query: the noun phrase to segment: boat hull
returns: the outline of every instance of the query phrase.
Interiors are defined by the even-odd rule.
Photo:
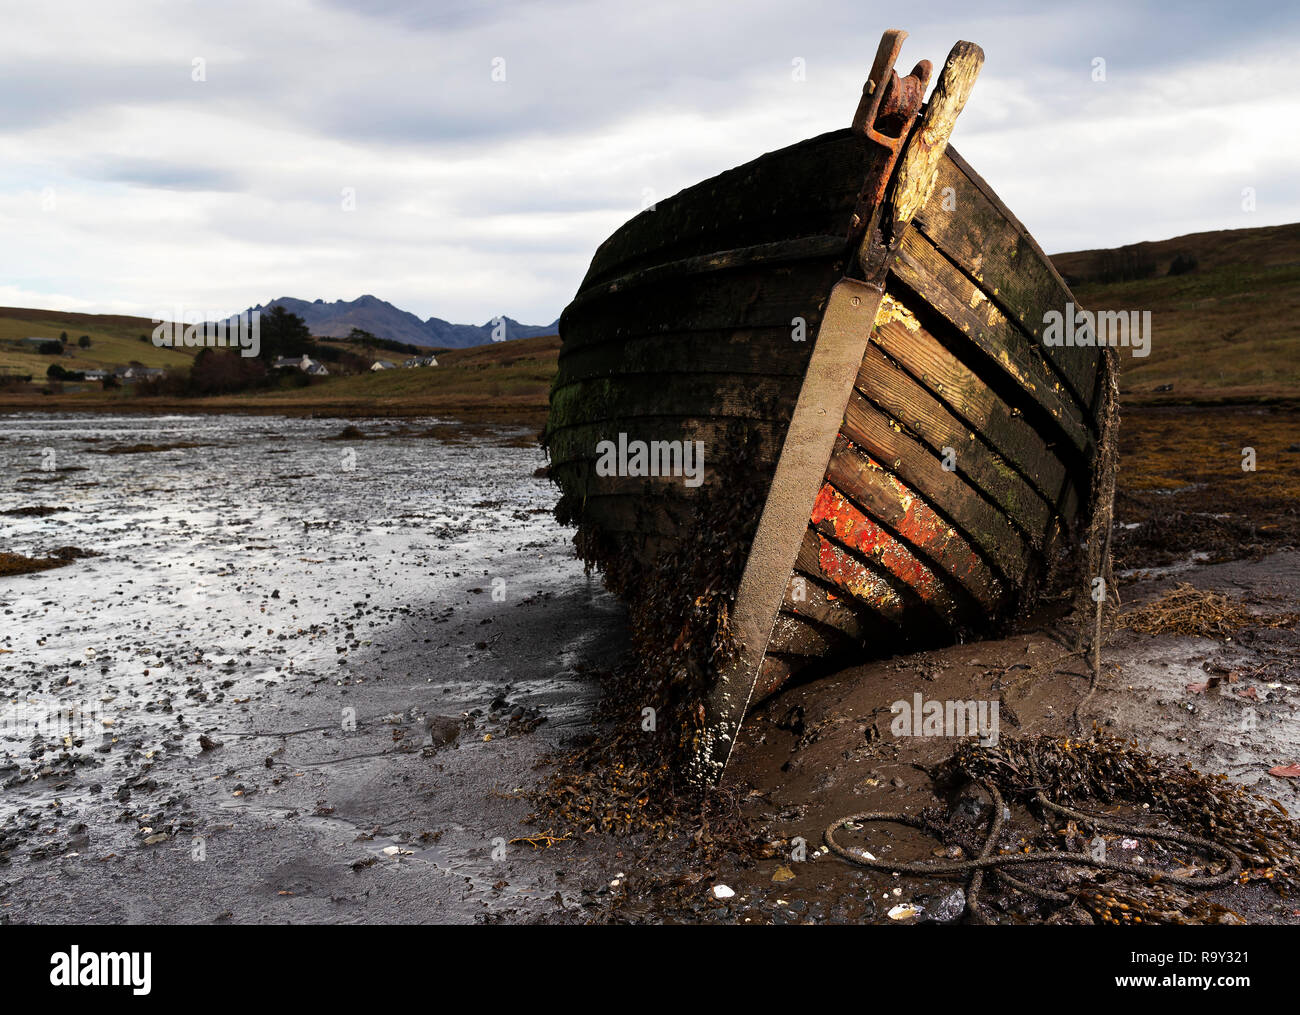
[[[561,318],[562,347],[545,438],[561,495],[557,517],[578,527],[577,546],[637,612],[664,608],[674,594],[689,600],[724,589],[745,643],[729,654],[713,646],[711,665],[735,685],[725,706],[736,726],[745,707],[804,670],[995,633],[1035,597],[1066,537],[1076,534],[1086,514],[1097,454],[1105,358],[1094,347],[1054,347],[1043,342],[1045,315],[1074,301],[1052,263],[986,183],[947,144],[925,152],[912,110],[896,141],[862,128],[832,132],[762,157],[687,190],[632,219],[600,247],[576,297]],[[703,450],[704,466],[697,476],[672,468],[673,441]],[[930,158],[919,190],[895,165],[900,149]],[[876,224],[910,200],[913,206],[893,230]],[[719,557],[717,574],[694,565],[709,553]],[[649,452],[637,463],[624,452],[639,441]]]

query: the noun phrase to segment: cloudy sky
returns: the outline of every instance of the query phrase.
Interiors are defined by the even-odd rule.
[[[283,295],[331,300],[373,293],[419,315],[479,324],[501,313],[529,323],[548,323],[571,298],[599,241],[646,203],[768,151],[849,123],[881,31],[906,28],[901,70],[926,57],[938,65],[959,37],[982,44],[988,59],[953,141],[1050,252],[1300,220],[1300,6],[1272,3],[1145,5],[1120,2],[880,4],[851,0],[470,3],[459,0],[86,0],[76,3],[0,0],[0,305],[153,315],[167,307],[230,312]],[[1243,211],[1243,189],[1255,191],[1255,211]],[[1094,80],[1095,58],[1104,59],[1105,81]]]

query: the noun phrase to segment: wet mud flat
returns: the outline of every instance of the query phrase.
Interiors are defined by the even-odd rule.
[[[442,421],[346,421],[226,417],[122,418],[8,417],[0,427],[6,548],[35,557],[62,543],[93,547],[97,555],[61,568],[7,577],[0,592],[0,922],[461,922],[534,919],[577,902],[586,855],[612,853],[609,843],[577,844],[571,834],[540,863],[543,829],[524,825],[537,764],[585,736],[599,691],[592,675],[623,654],[621,610],[573,558],[567,532],[553,525],[550,487],[533,475],[544,462],[524,427],[464,428]]]
[[[610,723],[598,676],[628,666],[623,611],[573,557],[569,533],[549,517],[554,490],[535,474],[543,460],[515,430],[440,441],[425,435],[439,423],[355,421],[360,439],[340,421],[209,418],[205,421],[5,419],[0,454],[12,483],[4,492],[6,548],[34,557],[71,543],[101,554],[0,584],[0,691],[7,710],[0,731],[0,920],[15,922],[526,922],[911,923],[964,921],[966,879],[897,877],[859,867],[823,850],[828,823],[852,812],[947,810],[979,823],[988,801],[939,786],[935,775],[960,744],[957,738],[891,735],[892,703],[914,699],[997,701],[1004,737],[1079,736],[1071,715],[1088,693],[1089,672],[1058,623],[1031,624],[1008,638],[869,663],[790,688],[758,707],[746,725],[723,791],[663,833],[604,834],[539,810],[537,790]],[[1107,637],[1102,680],[1081,713],[1086,724],[1273,798],[1297,814],[1297,781],[1267,774],[1297,757],[1298,636],[1294,627],[1256,624],[1214,635],[1144,634],[1116,625]],[[1184,582],[1234,598],[1265,616],[1295,609],[1300,559],[1284,537],[1153,548],[1167,530],[1119,512],[1131,535],[1121,611],[1159,600]],[[1300,905],[1258,882],[1213,892],[1216,907],[1250,922],[1300,923]],[[840,837],[884,856],[932,859],[943,844],[913,828],[885,825],[846,830]],[[1042,920],[1013,893],[986,887],[982,901],[998,923]],[[186,442],[205,446],[119,455],[80,454],[80,449]],[[1015,802],[1008,836],[1040,836],[1042,820]],[[1112,854],[1166,864],[1170,858],[1113,836]],[[1107,803],[1108,813],[1142,824],[1142,809]],[[32,465],[54,447],[55,470]],[[1135,496],[1169,498],[1165,484]]]

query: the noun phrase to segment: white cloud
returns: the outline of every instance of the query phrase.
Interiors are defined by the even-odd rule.
[[[371,292],[421,315],[480,323],[498,313],[545,324],[569,301],[598,243],[643,204],[768,151],[848,122],[885,16],[844,0],[636,6],[574,2],[487,6],[390,0],[184,5],[138,1],[111,5],[48,3],[9,13],[0,52],[0,228],[10,240],[0,251],[8,303],[150,314],[174,303],[232,310],[283,295],[337,300]],[[1241,2],[1230,11],[1173,12],[1127,4],[992,4],[973,17],[968,4],[948,0],[902,19],[915,22],[903,55],[904,70],[923,55],[938,63],[961,36],[983,43],[989,59],[954,141],[1049,250],[1108,245],[1189,231],[1300,220],[1297,158],[1296,15]],[[1241,187],[1257,187],[1260,211],[1253,218],[1239,211]],[[1108,81],[1093,83],[1090,60],[1106,57]],[[494,56],[506,57],[507,81],[490,80]],[[795,56],[806,61],[806,81],[790,78]],[[206,81],[191,80],[194,58],[205,59]],[[344,188],[355,188],[356,211],[341,208]]]

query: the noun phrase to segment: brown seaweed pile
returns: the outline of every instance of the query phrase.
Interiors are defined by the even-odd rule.
[[[1175,588],[1154,601],[1124,613],[1119,619],[1120,625],[1141,633],[1153,635],[1168,634],[1210,637],[1225,637],[1245,627],[1288,627],[1300,620],[1300,613],[1259,614],[1228,597],[1212,591],[1198,589],[1187,583],[1179,583]]]
[[[51,550],[46,557],[28,557],[18,553],[0,552],[0,576],[24,574],[61,567],[81,558],[99,556],[96,552],[75,547],[67,546]]]
[[[728,432],[723,448],[712,450],[710,467],[717,481],[702,489],[692,503],[693,520],[688,535],[645,567],[620,542],[584,522],[568,496],[556,508],[560,522],[580,524],[574,545],[589,567],[599,567],[610,591],[630,605],[628,625],[636,663],[605,675],[603,708],[610,722],[587,747],[562,760],[558,773],[536,794],[537,818],[587,832],[670,834],[682,813],[709,829],[709,806],[704,793],[687,780],[683,759],[693,748],[704,722],[704,703],[715,672],[737,650],[729,622],[735,596],[766,493],[766,479],[752,463],[765,460],[758,435],[738,424]],[[643,510],[654,511],[654,502],[647,499]],[[646,709],[653,709],[653,723],[648,725]]]
[[[937,781],[947,786],[968,779],[996,785],[1010,799],[1029,799],[1038,785],[1050,800],[1087,810],[1128,805],[1151,818],[1162,818],[1178,829],[1222,846],[1236,854],[1242,865],[1241,882],[1265,882],[1281,895],[1291,895],[1300,885],[1300,828],[1280,803],[1229,782],[1225,776],[1206,776],[1190,766],[1140,750],[1137,745],[1096,729],[1089,738],[1077,739],[1001,737],[995,748],[964,744],[941,769]],[[1177,902],[1184,894],[1165,888],[1158,900],[1150,891],[1126,885],[1124,891],[1152,909],[1147,923],[1161,904]],[[1042,842],[1027,844],[1035,848],[1060,848],[1061,829],[1045,830]],[[1128,910],[1110,908],[1114,922],[1128,922],[1143,911],[1130,901]],[[1097,891],[1104,901],[1117,893]],[[1185,910],[1192,904],[1184,898],[1180,909]]]

